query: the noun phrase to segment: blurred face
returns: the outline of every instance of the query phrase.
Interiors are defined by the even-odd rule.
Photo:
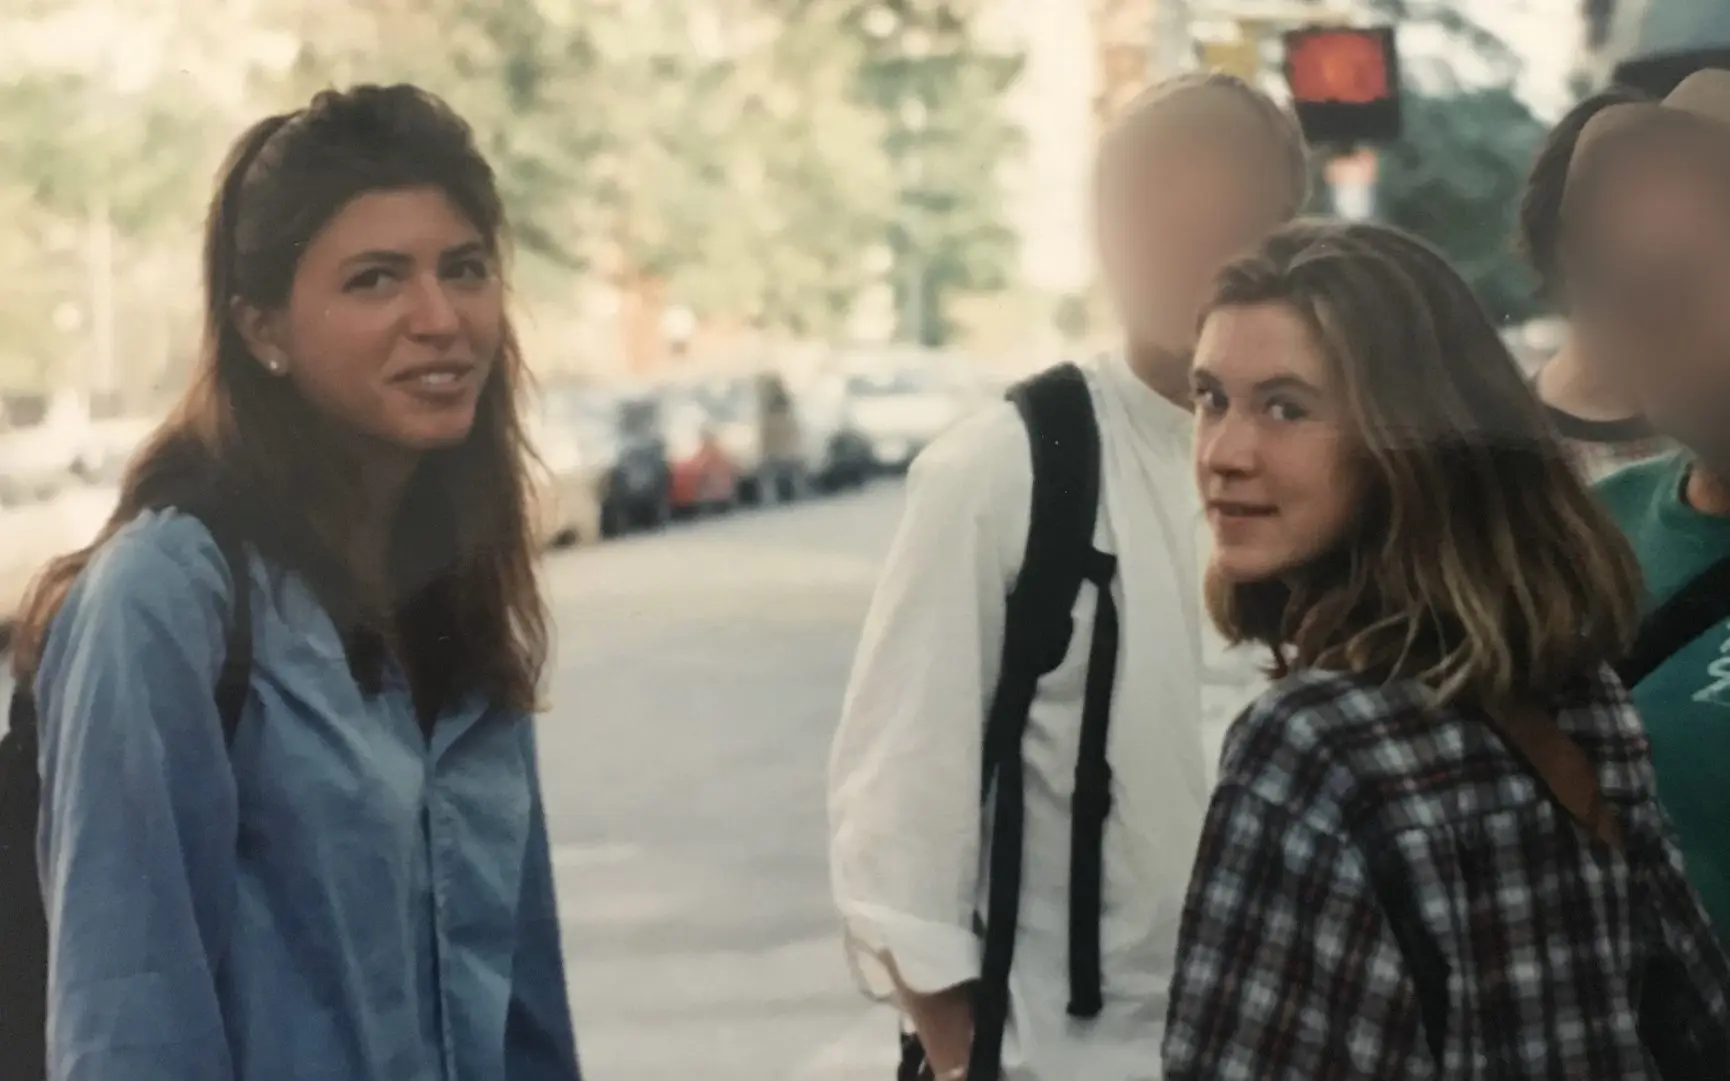
[[[242,328],[256,357],[330,418],[364,436],[390,446],[418,452],[462,442],[473,426],[478,398],[499,354],[503,331],[503,293],[495,262],[478,231],[443,193],[432,188],[365,193],[347,204],[309,243],[296,270],[287,304],[279,312],[242,314]]]
[[[1243,139],[1213,138],[1193,132],[1169,132],[1147,138],[1139,145],[1122,147],[1122,154],[1104,167],[1100,181],[1096,224],[1100,259],[1114,304],[1133,344],[1186,354],[1194,343],[1198,316],[1218,271],[1232,258],[1255,245],[1284,215],[1284,193],[1269,178],[1270,151],[1242,145]]]
[[[1232,584],[1273,579],[1320,556],[1344,535],[1361,489],[1360,473],[1349,451],[1343,407],[1323,352],[1297,314],[1282,303],[1218,309],[1207,318],[1198,343],[1192,375],[1196,407],[1195,460],[1197,482],[1213,538],[1212,571]]]
[[[1659,151],[1648,148],[1646,153],[1615,162],[1599,181],[1578,218],[1577,234],[1565,256],[1570,293],[1582,341],[1598,361],[1609,366],[1651,424],[1711,461],[1730,467],[1730,462],[1730,329],[1730,203],[1716,174],[1678,148]]]

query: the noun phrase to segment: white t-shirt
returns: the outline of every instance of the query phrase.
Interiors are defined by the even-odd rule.
[[[1260,676],[1209,638],[1200,602],[1202,517],[1190,466],[1190,417],[1137,380],[1115,356],[1088,370],[1102,445],[1102,496],[1094,545],[1119,557],[1114,593],[1122,622],[1108,755],[1114,771],[1112,812],[1106,826],[1102,918],[1103,1012],[1091,1022],[1068,1017],[1069,808],[1095,599],[1092,585],[1081,588],[1068,656],[1039,686],[1023,746],[1026,763],[1026,835],[1020,927],[1011,979],[1011,1018],[1003,1059],[1009,1081],[1153,1081],[1159,1077],[1159,1050],[1180,916],[1213,773],[1204,744],[1203,682],[1224,686],[1213,712],[1234,711],[1261,690]],[[1029,525],[1032,478],[1027,432],[1007,402],[971,419],[929,448],[910,471],[905,512],[864,629],[830,765],[831,878],[854,968],[866,992],[882,998],[894,990],[883,959],[891,954],[902,979],[917,992],[933,993],[977,977],[980,948],[971,921],[984,904],[979,783],[985,714],[998,673],[1006,598],[1020,568]]]

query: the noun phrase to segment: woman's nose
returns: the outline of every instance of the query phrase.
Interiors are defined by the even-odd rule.
[[[1232,474],[1252,471],[1256,450],[1256,434],[1254,424],[1235,410],[1228,410],[1218,416],[1205,422],[1200,437],[1199,458],[1204,468],[1213,473]]]
[[[428,337],[443,337],[456,334],[461,326],[457,308],[442,279],[421,280],[414,291],[411,319],[411,331],[417,335]]]

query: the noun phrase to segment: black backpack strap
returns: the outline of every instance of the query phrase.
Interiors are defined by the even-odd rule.
[[[1431,1057],[1440,1069],[1450,1017],[1449,984],[1451,966],[1424,924],[1393,837],[1383,830],[1373,829],[1360,822],[1348,822],[1348,828],[1368,866],[1370,880],[1412,980]]]
[[[1670,658],[1708,631],[1718,622],[1730,619],[1730,557],[1709,566],[1643,619],[1634,645],[1628,656],[1616,669],[1623,685],[1631,689],[1652,674]]]
[[[1078,367],[1059,365],[1016,386],[1008,393],[1028,430],[1033,477],[1029,532],[1021,570],[1008,599],[1001,664],[985,727],[983,789],[992,820],[981,976],[974,995],[974,1034],[968,1076],[997,1078],[1008,1011],[1008,982],[1018,925],[1023,853],[1025,804],[1022,740],[1038,681],[1063,661],[1073,632],[1072,608],[1089,570],[1100,486],[1100,444],[1088,383]],[[1097,910],[1093,920],[1097,956]]]
[[[237,732],[250,689],[253,649],[250,563],[244,541],[223,515],[198,507],[181,508],[197,518],[209,532],[221,553],[230,582],[230,597],[223,656],[214,693],[226,743],[231,745]]]
[[[1097,601],[1090,645],[1071,809],[1071,864],[1069,905],[1070,997],[1067,1013],[1083,1020],[1097,1017],[1103,1006],[1101,935],[1104,829],[1112,806],[1112,772],[1107,755],[1110,715],[1119,647],[1119,618],[1112,590],[1117,568],[1115,557],[1088,547],[1084,578],[1095,586]]]

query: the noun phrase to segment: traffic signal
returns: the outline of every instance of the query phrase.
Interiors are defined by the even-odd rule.
[[[1298,118],[1307,139],[1315,145],[1389,142],[1398,138],[1401,130],[1401,97],[1398,59],[1393,28],[1306,27],[1284,34],[1285,74]]]

